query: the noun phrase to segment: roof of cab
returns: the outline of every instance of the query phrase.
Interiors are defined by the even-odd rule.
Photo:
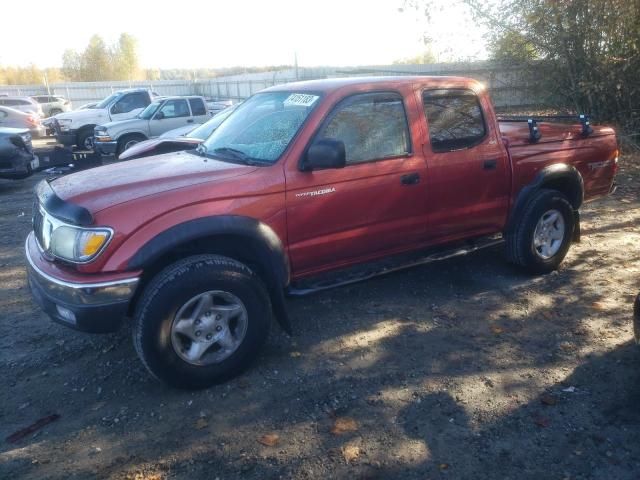
[[[422,84],[439,88],[467,88],[476,90],[483,87],[481,83],[473,79],[464,77],[436,76],[375,76],[371,77],[347,77],[293,82],[270,87],[264,91],[278,91],[315,92],[328,93],[343,89],[356,88],[366,86],[376,85],[385,88],[392,88],[404,85]]]

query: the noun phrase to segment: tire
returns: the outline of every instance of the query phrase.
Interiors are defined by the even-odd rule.
[[[558,191],[547,189],[541,189],[533,195],[527,203],[522,214],[509,233],[505,235],[507,257],[510,262],[525,268],[529,273],[542,274],[556,270],[566,255],[572,240],[575,222],[573,208],[565,195]],[[540,235],[536,237],[536,229],[540,225]],[[547,225],[548,231],[544,231],[543,224]],[[542,238],[547,241],[538,242]],[[562,229],[562,235],[559,239],[560,233]]]
[[[79,131],[77,137],[77,147],[83,150],[93,150],[93,141],[94,135],[93,128],[86,128]]]
[[[263,282],[246,266],[230,258],[214,255],[199,255],[186,258],[167,267],[155,276],[145,289],[137,305],[134,317],[133,337],[135,348],[144,365],[154,377],[174,387],[189,389],[206,388],[233,378],[246,369],[256,357],[267,338],[272,318],[272,310],[269,296]],[[235,311],[240,306],[240,314],[236,316],[235,330],[232,335],[231,320],[227,320],[229,327],[225,330],[215,325],[219,316],[217,312]],[[224,293],[224,305],[217,296],[211,306],[202,307],[199,314],[194,314],[206,295],[220,295]],[[224,348],[214,340],[218,335],[227,339],[235,337],[235,350]],[[183,335],[178,327],[183,323],[190,325],[189,336]],[[195,354],[186,359],[192,350],[206,352],[197,360]],[[208,344],[211,335],[214,343]],[[203,329],[197,338],[198,329]],[[228,298],[236,299],[226,303]]]
[[[129,134],[125,135],[118,140],[118,144],[116,152],[117,157],[126,150],[133,145],[142,141],[146,140],[146,137],[140,134]]]

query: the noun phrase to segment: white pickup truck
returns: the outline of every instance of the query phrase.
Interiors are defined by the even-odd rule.
[[[143,111],[156,97],[154,93],[146,89],[130,89],[115,92],[94,106],[85,109],[57,114],[54,118],[53,125],[57,141],[66,146],[71,146],[75,145],[83,149],[89,150],[93,149],[94,139],[94,128],[98,125],[113,121],[123,120],[135,117]]]
[[[168,131],[188,125],[196,126],[205,122],[211,118],[207,110],[207,104],[202,96],[173,96],[159,98],[154,101],[138,115],[134,118],[109,122],[96,126],[94,130],[94,150],[103,155],[119,155],[133,145],[142,141],[159,136]]]

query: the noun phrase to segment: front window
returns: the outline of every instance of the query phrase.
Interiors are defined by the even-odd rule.
[[[139,118],[146,120],[149,120],[155,113],[159,107],[162,103],[163,102],[154,102],[149,105],[139,114]]]
[[[101,109],[105,108],[113,101],[122,97],[123,93],[122,92],[118,92],[109,96],[100,102],[94,107],[93,108]]]
[[[167,100],[161,108],[160,111],[162,114],[161,118],[164,119],[186,117],[190,116],[189,108],[186,100],[178,99],[173,100]]]
[[[288,92],[268,92],[256,94],[244,103],[225,121],[219,126],[203,144],[202,150],[212,157],[233,161],[264,163],[273,163],[278,160],[313,109],[318,104],[319,94]]]

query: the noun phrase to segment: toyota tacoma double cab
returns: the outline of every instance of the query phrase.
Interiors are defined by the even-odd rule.
[[[123,164],[113,164],[38,183],[32,229],[26,241],[28,277],[34,299],[53,320],[85,332],[114,332],[125,318],[132,318],[135,349],[151,374],[175,387],[204,388],[237,375],[253,361],[266,340],[273,318],[290,334],[285,295],[301,295],[430,261],[447,258],[503,241],[509,261],[539,275],[556,269],[579,234],[579,210],[583,203],[609,194],[614,187],[618,151],[614,129],[591,125],[585,116],[571,124],[528,118],[499,121],[484,85],[470,79],[452,77],[338,78],[270,87],[247,100],[196,149],[137,159]]]
[[[155,93],[149,90],[140,88],[118,91],[113,93],[95,105],[89,107],[68,112],[58,113],[46,124],[53,128],[57,142],[65,146],[76,146],[84,150],[92,150],[94,145],[94,127],[109,122],[133,118],[143,111],[156,97]]]

